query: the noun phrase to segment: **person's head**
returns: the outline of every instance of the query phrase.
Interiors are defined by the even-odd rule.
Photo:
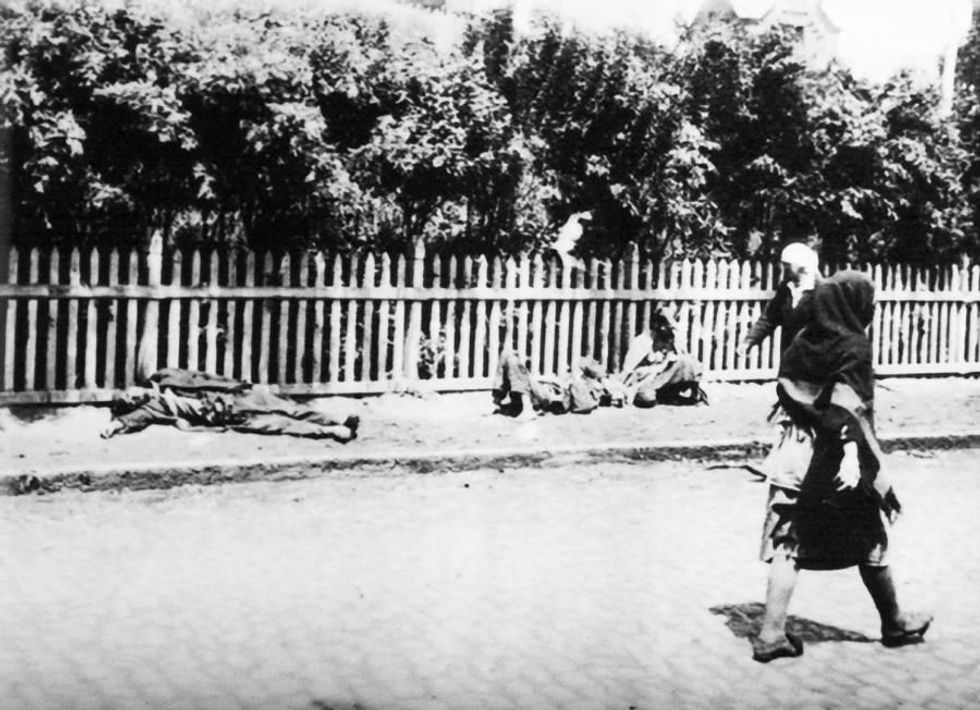
[[[801,243],[791,243],[782,250],[780,258],[784,281],[799,285],[814,281],[819,271],[819,258],[816,251]]]
[[[655,349],[668,348],[673,346],[674,342],[674,330],[672,321],[663,313],[659,309],[655,309],[651,315],[649,325],[650,334],[653,341]]]

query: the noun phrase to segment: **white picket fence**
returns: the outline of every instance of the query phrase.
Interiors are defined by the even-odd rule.
[[[655,263],[634,256],[619,262],[592,261],[565,273],[557,261],[534,255],[512,258],[440,257],[419,247],[412,255],[308,253],[278,256],[248,252],[162,252],[156,239],[149,252],[10,251],[5,283],[0,283],[0,403],[104,401],[137,382],[139,373],[162,367],[190,368],[272,385],[275,390],[298,394],[375,394],[421,377],[438,391],[489,388],[500,349],[506,346],[527,354],[535,373],[562,373],[580,356],[592,356],[612,371],[618,368],[630,338],[641,330],[657,307],[677,321],[677,343],[703,361],[710,380],[763,380],[773,377],[778,366],[778,339],[772,339],[744,358],[735,349],[772,295],[779,269],[770,264],[722,260]],[[962,374],[980,372],[978,304],[980,297],[980,266],[913,269],[881,265],[870,267],[878,288],[873,337],[879,374]]]

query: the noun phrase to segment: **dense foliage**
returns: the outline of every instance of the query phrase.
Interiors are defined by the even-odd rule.
[[[838,66],[815,72],[802,64],[789,33],[718,23],[696,25],[671,52],[627,34],[584,35],[540,18],[531,33],[517,35],[506,12],[471,21],[448,52],[428,41],[394,42],[389,24],[368,15],[224,14],[199,27],[143,11],[40,7],[6,12],[0,24],[0,120],[8,149],[1,166],[13,187],[13,239],[20,244],[133,244],[157,227],[174,243],[246,244],[261,248],[401,248],[421,238],[460,251],[514,251],[547,245],[570,213],[590,209],[594,216],[580,245],[584,255],[614,256],[633,241],[651,256],[693,255],[770,256],[791,238],[819,242],[827,260],[886,259],[927,263],[977,254],[975,215],[980,203],[971,181],[980,157],[980,92],[964,91],[956,113],[962,133],[936,115],[937,96],[902,76],[883,86],[860,83]]]

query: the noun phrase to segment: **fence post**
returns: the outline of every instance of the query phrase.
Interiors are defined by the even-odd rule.
[[[150,298],[147,303],[143,328],[138,347],[136,371],[136,382],[141,384],[147,381],[157,368],[159,332],[159,301],[154,298]],[[163,239],[161,231],[157,229],[152,233],[146,253],[146,257],[148,272],[148,286],[153,287],[161,286],[162,272],[162,253]]]
[[[409,323],[405,347],[405,362],[404,375],[410,382],[419,379],[418,367],[420,342],[422,330],[422,302],[416,298],[410,305]],[[423,285],[425,246],[420,238],[415,244],[413,252],[410,257],[412,274],[411,287],[415,290],[421,289]]]

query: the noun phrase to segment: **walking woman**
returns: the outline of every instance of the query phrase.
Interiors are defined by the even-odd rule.
[[[887,558],[888,528],[900,511],[899,501],[882,465],[882,455],[874,432],[872,348],[865,331],[871,322],[874,309],[874,285],[864,274],[846,270],[818,283],[812,292],[807,322],[783,352],[778,379],[779,403],[787,415],[780,440],[765,462],[770,488],[762,545],[762,559],[770,565],[764,620],[758,636],[753,639],[753,659],[762,662],[803,653],[803,641],[785,630],[787,611],[799,569],[837,569],[856,566],[879,612],[883,645],[891,647],[921,642],[932,619],[928,614],[908,614],[900,608]]]

